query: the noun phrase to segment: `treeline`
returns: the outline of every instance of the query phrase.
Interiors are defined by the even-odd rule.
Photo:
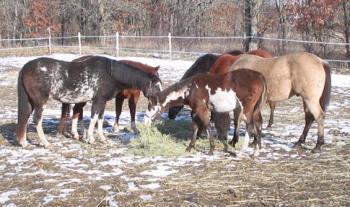
[[[49,0],[0,0],[0,22],[1,26],[0,35],[1,39],[14,39],[28,37],[40,37],[47,36],[49,27],[52,35],[57,37],[75,35],[80,32],[84,35],[91,35],[96,36],[113,34],[118,31],[122,35],[166,35],[170,32],[176,36],[248,36],[299,39],[312,41],[349,43],[350,35],[350,1],[346,0],[236,0]],[[263,41],[252,42],[248,38],[245,44],[246,50],[253,44],[261,45]],[[346,55],[350,58],[350,48],[348,44],[344,49]]]

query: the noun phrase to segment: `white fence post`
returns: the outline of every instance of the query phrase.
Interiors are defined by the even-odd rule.
[[[171,37],[171,33],[168,34],[169,48],[169,60],[172,61],[172,44]]]
[[[116,56],[119,57],[119,49],[120,51],[119,44],[119,32],[116,32],[115,39],[116,37]]]
[[[50,56],[52,54],[51,41],[51,31],[49,26],[48,31],[49,34],[48,39],[49,52]]]
[[[78,35],[79,49],[79,55],[81,55],[81,35],[79,31]]]

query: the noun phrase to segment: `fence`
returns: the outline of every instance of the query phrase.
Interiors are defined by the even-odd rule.
[[[350,44],[335,42],[322,42],[286,39],[282,39],[267,37],[196,37],[172,36],[170,33],[166,36],[140,36],[120,35],[118,32],[112,35],[100,36],[86,36],[79,33],[75,36],[61,37],[51,37],[50,30],[48,30],[50,34],[46,37],[36,38],[8,39],[0,39],[0,55],[36,55],[49,54],[59,52],[65,52],[81,54],[106,54],[118,56],[150,56],[162,58],[177,59],[193,59],[205,53],[222,53],[229,50],[243,48],[244,39],[251,38],[254,45],[255,43],[271,51],[276,55],[281,55],[297,51],[308,51],[314,53],[327,60],[334,65],[341,65],[348,68],[350,64],[350,60],[346,56],[346,47],[350,47]]]

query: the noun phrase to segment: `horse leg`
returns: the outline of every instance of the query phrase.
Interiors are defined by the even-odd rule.
[[[121,92],[117,94],[115,100],[115,109],[116,113],[115,122],[113,127],[113,131],[116,133],[119,132],[119,120],[122,110],[122,108],[125,97],[123,94],[123,92]]]
[[[198,134],[199,127],[200,123],[200,119],[198,118],[196,114],[194,114],[192,118],[192,128],[193,132],[190,144],[189,145],[186,149],[186,152],[190,152],[193,147],[194,149],[195,144]]]
[[[240,125],[243,115],[243,111],[241,106],[237,107],[234,111],[234,132],[233,137],[231,141],[228,143],[233,147],[235,147],[235,145],[238,141],[239,137],[239,131]]]
[[[136,111],[136,103],[138,102],[140,95],[140,93],[136,94],[133,94],[129,99],[129,105],[131,120],[131,127],[135,134],[139,134],[141,132],[137,129],[135,121]]]
[[[87,142],[91,144],[93,144],[95,143],[95,139],[93,135],[94,129],[97,122],[99,120],[98,133],[101,140],[106,139],[104,138],[103,137],[103,114],[106,102],[107,101],[99,100],[94,100],[92,104],[91,111],[91,119],[88,130],[87,135]]]
[[[294,147],[301,147],[301,144],[305,143],[306,137],[311,126],[314,120],[315,120],[313,115],[309,110],[304,100],[303,103],[305,115],[305,125],[302,133],[299,139],[294,145]]]
[[[100,142],[104,144],[107,144],[108,142],[105,136],[104,137],[103,128],[103,123],[104,113],[105,107],[104,107],[100,110],[98,118],[98,134]]]
[[[67,120],[70,115],[70,104],[64,103],[62,103],[61,114],[60,122],[58,128],[58,132],[61,134],[65,133],[64,132]]]
[[[224,147],[224,151],[227,151],[228,147],[227,142],[227,135],[230,125],[230,117],[229,113],[226,113],[212,112],[212,118],[214,122],[216,130],[217,130],[219,140],[223,143]]]
[[[28,120],[30,116],[33,111],[33,107],[31,103],[28,101],[26,104],[24,101],[18,104],[18,123],[16,133],[17,144],[23,147],[26,147],[28,144],[26,136]]]
[[[213,153],[215,146],[214,140],[212,134],[210,130],[210,118],[209,113],[210,113],[205,103],[202,104],[204,105],[198,104],[196,109],[195,112],[196,116],[200,121],[201,124],[206,131],[207,132],[210,144],[210,148],[208,153],[209,155],[213,155]]]
[[[34,117],[34,121],[36,125],[36,129],[38,134],[39,140],[39,145],[41,146],[45,146],[43,147],[48,148],[50,147],[50,143],[47,140],[44,133],[42,126],[43,117],[42,116],[43,110],[43,106],[41,105],[35,107]]]
[[[312,114],[318,125],[318,137],[317,142],[315,147],[312,151],[313,153],[318,152],[321,150],[321,147],[324,143],[324,113],[320,105],[318,100],[314,99],[316,100],[313,100],[305,101],[308,111]],[[304,129],[302,136],[304,135],[304,142],[308,131],[313,121],[312,119],[310,120],[312,120],[306,131]],[[304,134],[304,130],[305,132],[305,134]],[[299,140],[298,143],[300,140],[299,138]]]
[[[274,112],[276,104],[274,102],[270,101],[268,102],[270,109],[270,117],[267,128],[270,129],[271,129],[274,121]]]
[[[72,124],[71,131],[72,129],[73,138],[75,139],[79,139],[78,126],[78,119],[81,120],[82,120],[83,112],[83,107],[84,107],[86,103],[76,103],[73,108]]]

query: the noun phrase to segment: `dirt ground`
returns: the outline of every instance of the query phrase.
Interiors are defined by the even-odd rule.
[[[48,115],[44,121],[44,130],[53,145],[53,149],[44,149],[37,146],[37,137],[33,123],[29,125],[28,136],[33,146],[23,149],[14,145],[17,107],[16,86],[1,86],[0,91],[0,109],[2,120],[0,120],[0,206],[228,206],[350,206],[350,142],[349,138],[350,128],[350,92],[345,88],[333,88],[331,104],[326,116],[325,145],[321,153],[313,154],[309,152],[316,142],[317,132],[315,123],[311,129],[304,149],[292,149],[292,145],[300,136],[304,123],[301,100],[294,98],[277,106],[274,128],[270,131],[264,130],[263,149],[258,157],[243,156],[239,157],[232,156],[217,149],[214,156],[208,156],[204,153],[195,151],[190,154],[175,158],[154,157],[150,158],[128,155],[125,150],[130,146],[120,141],[120,135],[106,132],[111,141],[108,145],[99,144],[89,145],[81,141],[71,139],[56,133],[58,116]],[[60,105],[56,102],[49,102],[48,109],[59,110]],[[265,126],[268,116],[268,109],[264,109]],[[107,110],[113,111],[113,102],[109,102]],[[145,103],[144,98],[139,108],[144,111]]]

